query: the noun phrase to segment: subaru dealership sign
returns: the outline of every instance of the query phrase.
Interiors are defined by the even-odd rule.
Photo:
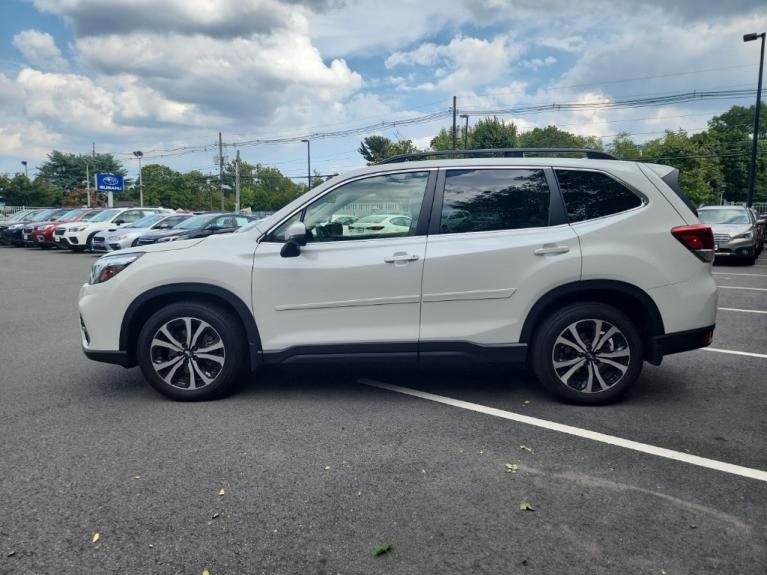
[[[110,174],[97,174],[97,191],[104,192],[124,192],[124,181],[123,176],[121,176]]]

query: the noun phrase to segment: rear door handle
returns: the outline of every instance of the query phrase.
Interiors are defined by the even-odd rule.
[[[416,261],[420,258],[418,255],[414,255],[408,254],[404,252],[398,252],[390,256],[384,258],[385,263],[406,263],[412,261]]]
[[[571,249],[567,246],[550,245],[546,245],[542,247],[534,250],[534,255],[560,254],[568,253]]]

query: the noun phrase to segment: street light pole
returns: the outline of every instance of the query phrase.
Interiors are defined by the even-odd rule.
[[[756,104],[754,122],[751,159],[749,171],[747,206],[751,207],[753,202],[756,172],[756,162],[758,146],[759,128],[761,102],[762,80],[765,44],[765,32],[759,34],[755,33],[747,34],[743,36],[743,42],[754,41],[761,37],[761,47]]]
[[[467,114],[461,114],[460,117],[466,120],[465,121],[464,142],[464,150],[468,149],[467,140],[468,142],[468,131],[469,115]]]
[[[24,167],[25,172],[25,176],[28,180],[28,163],[26,160],[22,160],[21,163]]]
[[[308,190],[311,190],[312,185],[311,182],[311,173],[310,150],[310,139],[302,139],[301,141],[307,143],[307,170]]]
[[[139,179],[140,201],[140,207],[143,207],[144,203],[143,196],[143,190],[142,169],[142,165],[143,151],[134,151],[133,153],[135,157],[137,157],[139,165]]]

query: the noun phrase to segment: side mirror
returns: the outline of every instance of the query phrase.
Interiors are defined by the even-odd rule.
[[[115,225],[119,226],[125,223],[125,220],[121,219],[117,219],[119,220],[115,220],[114,223]]]
[[[306,235],[306,229],[303,222],[295,222],[289,226],[286,232],[286,242],[283,246],[280,253],[282,257],[297,257],[300,253],[300,247],[305,246],[307,242]]]

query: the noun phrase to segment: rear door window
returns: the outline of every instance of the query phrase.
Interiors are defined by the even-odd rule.
[[[576,170],[556,169],[555,171],[566,207],[569,221],[571,223],[603,217],[622,212],[641,206],[643,201],[640,197],[616,180],[604,173],[584,170]]]
[[[446,175],[440,224],[440,233],[457,233],[534,228],[547,226],[549,219],[549,201],[550,193],[543,169],[467,169],[463,170],[448,170]]]

